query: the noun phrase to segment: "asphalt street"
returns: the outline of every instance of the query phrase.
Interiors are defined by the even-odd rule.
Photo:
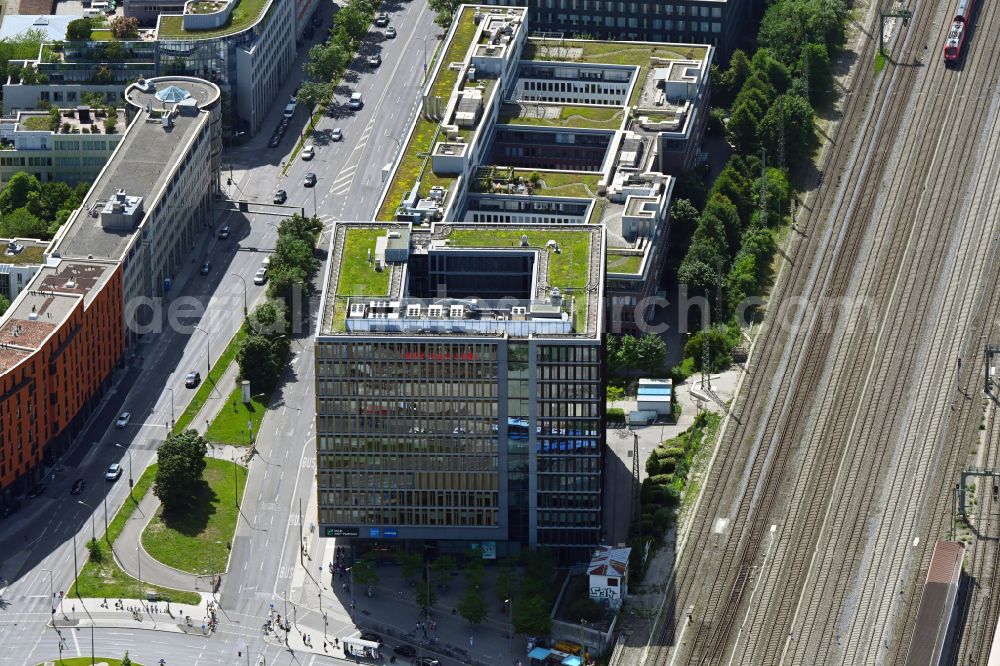
[[[51,591],[68,590],[73,578],[73,535],[80,564],[86,559],[85,540],[103,530],[105,501],[109,519],[127,497],[130,462],[136,479],[154,458],[156,448],[192,393],[182,385],[185,373],[193,369],[205,374],[239,326],[245,297],[251,308],[265,292],[250,279],[264,256],[274,248],[278,216],[228,212],[206,221],[206,228],[162,305],[163,329],[146,333],[135,354],[115,376],[116,386],[106,395],[72,450],[46,480],[46,492],[3,523],[0,537],[0,643],[0,664],[35,664],[58,655],[58,635],[46,626]],[[241,521],[234,542],[230,570],[222,585],[219,630],[209,638],[144,630],[96,629],[97,654],[120,656],[124,651],[145,664],[232,664],[240,651],[244,660],[272,664],[331,663],[333,659],[296,653],[263,643],[259,629],[272,603],[283,604],[298,548],[298,504],[307,502],[314,474],[312,351],[306,328],[292,346],[293,359],[258,436],[259,455],[252,461]],[[383,4],[400,36],[387,41],[375,27],[336,95],[342,104],[353,90],[363,93],[366,106],[355,114],[342,109],[317,123],[317,157],[309,163],[295,158],[284,177],[280,172],[308,119],[301,110],[279,148],[268,149],[269,128],[279,123],[286,96],[276,98],[271,121],[250,143],[224,154],[223,186],[233,198],[269,203],[275,189],[286,189],[289,204],[315,210],[326,223],[336,219],[370,219],[382,187],[381,168],[392,159],[414,113],[423,72],[424,35],[428,65],[441,33],[425,3]],[[89,655],[90,631],[68,631],[65,656]],[[104,482],[103,471],[112,462],[120,462],[127,471],[117,483]],[[330,624],[329,635],[346,635],[354,627],[346,616]],[[80,496],[71,496],[68,489],[76,478],[85,478],[88,486]],[[324,132],[341,126],[345,140],[334,143],[323,140]],[[123,410],[132,414],[128,428],[114,428],[114,417]],[[378,51],[384,59],[380,69],[369,68],[363,58]],[[318,174],[317,188],[304,188],[301,181],[308,170]],[[215,231],[225,224],[233,231],[227,240],[218,240]],[[213,266],[208,276],[198,275],[198,266],[207,258]],[[169,313],[188,315],[169,326]],[[292,77],[285,86],[289,95],[298,81]]]

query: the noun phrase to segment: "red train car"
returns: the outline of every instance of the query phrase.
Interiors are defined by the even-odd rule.
[[[974,4],[974,0],[958,0],[954,17],[944,45],[943,53],[946,65],[955,63],[959,58],[965,41]]]

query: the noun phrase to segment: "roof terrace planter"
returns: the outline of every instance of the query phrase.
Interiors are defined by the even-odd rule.
[[[191,0],[185,4],[184,15],[160,15],[156,31],[158,39],[203,39],[219,37],[237,33],[249,28],[262,19],[268,6],[272,4],[271,0]]]
[[[211,30],[223,27],[229,20],[236,2],[229,0],[191,0],[185,4],[183,19],[183,26],[185,30]]]

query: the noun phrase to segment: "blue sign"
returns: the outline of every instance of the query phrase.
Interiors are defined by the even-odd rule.
[[[378,538],[380,535],[380,528],[376,527],[372,527],[374,528],[370,528],[370,538]]]
[[[398,536],[398,532],[396,528],[386,528],[383,532],[383,536],[387,538],[395,538]]]
[[[167,293],[171,290],[172,284],[172,279],[170,278],[165,278],[164,281],[164,289]]]

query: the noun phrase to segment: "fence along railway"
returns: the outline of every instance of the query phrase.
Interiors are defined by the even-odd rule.
[[[646,663],[796,663],[902,663],[913,631],[922,572],[926,570],[931,547],[950,528],[950,492],[982,416],[977,387],[984,339],[998,310],[996,249],[998,202],[996,63],[983,39],[967,41],[961,78],[934,57],[947,29],[940,18],[952,10],[950,2],[915,6],[914,20],[897,41],[892,65],[878,76],[871,67],[875,43],[866,43],[829,156],[826,182],[810,203],[805,235],[771,304],[771,313],[706,486]],[[854,299],[864,310],[822,321],[816,307],[788,318],[783,326],[775,326],[775,313],[793,299],[815,304],[827,299]],[[980,35],[997,33],[997,6],[986,4],[979,15]],[[771,525],[776,525],[774,549],[766,569],[762,559]],[[964,373],[954,364],[957,357],[966,359]]]

